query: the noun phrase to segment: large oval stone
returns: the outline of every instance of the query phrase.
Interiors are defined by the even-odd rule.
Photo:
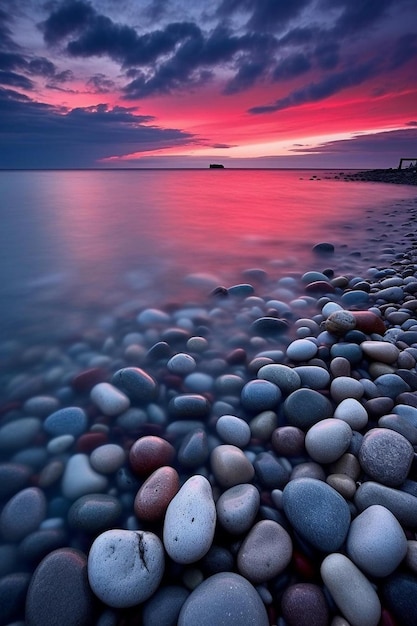
[[[45,517],[47,508],[47,502],[43,491],[36,487],[30,487],[20,491],[11,498],[5,505],[0,516],[0,533],[6,541],[14,542],[18,542],[37,529]]]
[[[328,464],[337,461],[348,448],[352,438],[352,428],[344,421],[332,418],[328,418],[319,422],[311,427],[307,432],[305,439],[305,446],[308,453],[313,460],[320,463]]]
[[[303,388],[295,391],[290,394],[285,401],[284,406],[284,412],[289,424],[305,431],[318,422],[324,419],[332,417],[333,413],[333,409],[331,403],[326,397],[315,390]]]
[[[216,447],[211,454],[211,467],[214,475],[220,486],[228,488],[241,483],[246,483],[253,479],[255,471],[253,465],[245,455],[241,449],[233,445],[225,444]]]
[[[210,626],[223,624],[245,626],[269,626],[269,619],[264,605],[257,591],[246,579],[239,575],[231,572],[222,572],[209,577],[194,590],[185,602],[181,610],[178,621],[178,626]]]
[[[284,487],[282,501],[285,514],[297,532],[312,545],[323,552],[332,552],[340,549],[348,532],[351,518],[348,504],[338,492],[322,481],[312,478],[299,478],[291,481]]]
[[[364,572],[372,576],[381,577],[387,576],[393,572],[405,557],[407,550],[407,539],[401,526],[393,514],[385,507],[378,505],[372,505],[360,514],[352,521],[347,538],[347,552],[352,561]]]
[[[119,388],[133,402],[139,404],[146,404],[152,401],[157,396],[157,385],[155,381],[148,373],[141,369],[136,367],[128,367],[117,370],[112,378],[112,384]]]
[[[393,430],[382,428],[374,428],[366,433],[363,439],[359,452],[359,461],[363,470],[374,480],[391,487],[395,487],[401,485],[407,478],[414,456],[414,449],[410,442],[401,434]]]
[[[216,503],[217,517],[220,524],[231,534],[241,534],[248,531],[251,527],[259,509],[260,501],[260,495],[258,490],[254,485],[248,484],[239,484],[225,491],[219,498]]]
[[[163,531],[163,542],[166,550],[171,558],[178,563],[187,564],[197,561],[207,553],[212,544],[216,525],[216,510],[211,486],[207,479],[200,475],[195,475],[187,480],[168,505],[165,517]]]
[[[97,597],[109,606],[116,608],[124,608],[136,605],[151,597],[158,587],[164,572],[164,551],[160,539],[152,532],[134,531],[116,529],[107,531],[98,536],[92,544],[88,558],[88,575],[90,586]]]
[[[237,558],[237,564],[239,572],[254,584],[259,584],[267,581],[278,575],[286,568],[290,561],[292,556],[292,542],[288,533],[281,525],[274,521],[270,520],[262,520],[253,527],[244,540],[239,550]]]
[[[43,559],[33,574],[26,599],[26,618],[25,623],[29,626],[43,626],[47,624],[51,626],[88,626],[94,622],[94,598],[88,583],[87,572],[87,560],[85,555],[80,551],[70,548],[62,548],[52,552]]]

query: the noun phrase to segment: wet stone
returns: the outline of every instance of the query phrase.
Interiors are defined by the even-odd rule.
[[[267,410],[276,408],[282,397],[280,389],[273,383],[266,380],[257,379],[249,381],[243,388],[241,394],[241,402],[244,408],[249,411],[258,413]]]
[[[140,368],[132,367],[127,367],[117,370],[112,378],[112,384],[121,390],[135,404],[147,404],[156,398],[157,392],[157,385],[154,379],[146,372]]]
[[[267,581],[278,575],[289,565],[292,555],[292,540],[286,530],[279,524],[274,521],[268,520],[262,520],[253,527],[245,538],[239,550],[237,557],[237,567],[239,572],[252,583],[259,584]]]
[[[371,430],[364,436],[359,453],[359,461],[363,470],[373,479],[387,486],[393,487],[401,485],[404,482],[408,475],[414,455],[413,447],[407,439],[395,431],[382,428],[376,428]]]
[[[292,360],[299,362],[300,361],[307,361],[314,357],[317,353],[317,345],[313,342],[307,339],[298,339],[290,343],[286,351],[287,357]]]
[[[18,542],[37,529],[46,516],[46,511],[47,503],[46,498],[42,490],[36,487],[29,487],[17,493],[5,504],[0,516],[0,533],[4,540],[12,542]]]
[[[323,591],[318,585],[303,582],[291,585],[286,588],[281,599],[281,610],[287,626],[327,626],[329,623],[329,609]]]
[[[307,366],[298,366],[293,369],[300,376],[301,382],[301,386],[306,387],[317,390],[328,388],[327,387],[330,381],[330,375],[328,371],[324,368],[318,366],[311,365]]]
[[[42,626],[46,624],[68,626],[86,626],[94,622],[94,601],[87,577],[87,558],[82,552],[69,548],[62,548],[52,552],[43,559],[32,576],[26,600],[26,623],[32,626]]]
[[[185,468],[197,467],[205,463],[209,455],[209,449],[207,435],[204,429],[201,428],[194,430],[185,435],[177,454],[178,462]]]
[[[171,464],[175,456],[175,449],[168,441],[156,436],[150,435],[139,438],[132,446],[129,452],[129,462],[132,469],[135,473],[141,476],[147,476],[160,467]]]
[[[260,497],[259,492],[254,485],[248,484],[240,484],[225,490],[216,502],[217,518],[223,528],[232,534],[242,534],[251,528],[259,509],[260,501]]]
[[[70,434],[77,438],[87,430],[88,424],[88,419],[84,410],[78,407],[65,407],[67,408],[62,408],[48,416],[44,422],[44,429],[50,436],[55,437],[66,434]]]
[[[327,464],[337,461],[348,448],[350,444],[352,436],[352,429],[346,422],[332,418],[328,418],[312,426],[306,433],[305,444],[306,449],[310,457],[315,461],[320,463]]]
[[[211,626],[215,624],[239,624],[239,626],[269,626],[269,620],[265,607],[257,591],[246,578],[231,572],[225,572],[216,574],[208,578],[196,588],[186,600],[181,610],[178,621],[178,626],[193,626],[197,623],[201,626]]]
[[[386,396],[391,398],[395,400],[397,396],[405,392],[410,391],[409,385],[399,376],[395,374],[391,373],[387,373],[380,376],[376,378],[374,382],[382,396]]]
[[[0,428],[0,452],[16,451],[24,448],[30,445],[34,440],[41,429],[41,420],[35,417],[20,417],[20,418],[7,423]]]
[[[128,397],[113,385],[105,382],[101,382],[93,387],[90,393],[90,397],[93,402],[105,416],[116,416],[122,413],[128,409],[130,405],[130,401]]]
[[[92,494],[81,497],[73,503],[68,513],[68,522],[71,528],[88,533],[94,534],[102,532],[111,528],[119,522],[122,512],[122,507],[118,499],[112,496],[104,494]]]
[[[5,462],[0,464],[0,500],[6,500],[27,486],[32,472],[28,466],[22,464]]]
[[[339,493],[322,481],[310,478],[299,478],[288,483],[283,490],[283,505],[285,514],[297,532],[314,547],[324,552],[333,552],[339,550],[347,535],[350,523],[350,511],[347,503]]]
[[[417,623],[417,605],[415,600],[417,592],[417,576],[407,573],[397,573],[388,579],[383,586],[383,597],[384,601],[397,620],[399,624],[413,624]]]
[[[304,445],[305,435],[302,430],[293,426],[283,426],[274,430],[271,437],[271,444],[275,451],[279,455],[287,457],[300,456],[304,451]]]
[[[206,418],[208,416],[210,409],[210,404],[204,396],[197,394],[185,394],[174,397],[169,403],[169,407],[168,407],[170,415],[175,419],[190,419],[197,420]]]
[[[252,480],[255,472],[254,468],[252,464],[245,455],[240,448],[229,444],[226,444],[215,447],[211,454],[210,461],[212,470],[217,482],[223,487],[228,488],[241,483],[246,483]]]
[[[137,492],[134,503],[134,511],[136,516],[141,520],[150,522],[162,519],[169,504],[180,488],[180,480],[177,472],[173,467],[166,466],[159,468],[149,476]]]
[[[273,488],[282,489],[288,482],[290,475],[289,469],[272,452],[262,452],[257,455],[253,464],[257,477],[263,486],[271,489]]]
[[[287,418],[289,425],[297,427],[304,431],[308,430],[312,426],[321,420],[331,417],[333,414],[333,409],[331,403],[326,397],[315,390],[307,389],[302,388],[295,391],[288,396],[284,403],[284,412]]]
[[[300,377],[294,369],[282,364],[266,364],[258,370],[257,377],[271,382],[278,386],[281,391],[285,396],[295,391],[301,387],[301,381]]]
[[[216,431],[217,433],[225,443],[231,444],[243,448],[249,443],[251,436],[251,430],[248,424],[241,418],[231,415],[223,415],[216,421]]]
[[[401,490],[392,488],[373,481],[366,481],[360,485],[356,492],[354,499],[354,503],[359,511],[364,511],[367,507],[378,504],[385,507],[393,513],[400,523],[406,527],[415,528],[417,517],[417,497],[411,494]]]

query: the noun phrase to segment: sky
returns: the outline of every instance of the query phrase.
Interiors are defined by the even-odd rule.
[[[0,168],[207,167],[210,162],[224,163],[225,167],[289,167],[362,168],[397,167],[400,157],[417,158],[417,0],[0,0]]]

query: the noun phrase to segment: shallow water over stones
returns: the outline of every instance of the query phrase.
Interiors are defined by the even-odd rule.
[[[298,616],[311,609],[325,625],[338,618],[359,624],[377,624],[381,613],[387,623],[407,626],[414,613],[408,599],[417,586],[416,544],[417,518],[416,444],[417,440],[417,303],[413,286],[417,272],[417,257],[412,248],[359,276],[321,276],[333,289],[305,288],[318,279],[316,273],[288,277],[279,284],[265,273],[262,285],[252,288],[244,281],[193,302],[115,312],[110,329],[91,328],[58,344],[33,346],[2,344],[4,397],[0,409],[0,567],[0,593],[20,600],[8,613],[12,619],[40,625],[46,614],[40,600],[48,584],[53,592],[46,604],[52,623],[73,624],[61,594],[68,593],[79,623],[115,626],[152,625],[157,614],[171,624],[217,623],[245,612],[243,623],[291,625]],[[326,320],[337,311],[347,311],[350,324],[331,333]],[[357,291],[367,295],[367,309],[360,293],[353,305],[344,295]],[[285,327],[260,321],[285,317]],[[355,596],[346,581],[356,585]],[[384,283],[388,275],[396,284]]]

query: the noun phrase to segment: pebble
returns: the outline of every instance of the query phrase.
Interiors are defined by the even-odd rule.
[[[271,436],[271,443],[273,448],[279,455],[287,457],[300,456],[304,451],[305,433],[300,429],[293,426],[281,426],[274,430]]]
[[[381,614],[381,604],[373,587],[369,581],[350,559],[339,553],[334,553],[327,556],[323,561],[320,570],[322,578],[335,603],[351,626],[378,626]]]
[[[342,309],[331,312],[328,316],[325,322],[325,327],[328,332],[339,336],[343,336],[348,332],[356,327],[356,320],[354,316],[351,312]]]
[[[261,379],[255,379],[257,380],[252,380],[245,384],[241,393],[241,403],[244,408],[249,411],[258,413],[267,410],[276,408],[280,401],[282,396],[280,389],[274,383]]]
[[[0,452],[15,451],[22,449],[32,444],[37,435],[41,430],[41,422],[39,418],[35,417],[20,417],[20,418],[7,423],[0,427]]]
[[[257,376],[259,379],[263,379],[273,383],[280,388],[283,395],[288,395],[301,387],[301,380],[295,369],[281,364],[277,364],[268,364],[261,367],[258,371]]]
[[[286,353],[288,358],[294,361],[307,361],[313,358],[317,353],[318,348],[316,344],[308,339],[298,339],[291,342],[287,348]]]
[[[317,390],[328,388],[327,387],[330,381],[330,375],[326,368],[312,365],[307,366],[298,366],[293,369],[299,375],[301,382],[301,386],[306,387]]]
[[[180,480],[177,472],[173,467],[165,466],[157,469],[147,478],[138,491],[135,497],[134,504],[134,511],[136,516],[141,520],[152,522],[160,520],[164,517],[167,507],[180,488]]]
[[[137,439],[132,446],[129,452],[129,462],[132,469],[135,473],[141,476],[148,476],[154,471],[160,467],[171,464],[175,456],[175,449],[168,441],[157,436],[149,435]]]
[[[233,572],[221,572],[209,577],[194,590],[183,604],[178,620],[178,626],[194,626],[198,624],[202,626],[208,626],[226,624],[244,626],[269,626],[269,619],[264,605],[254,586],[245,578]]]
[[[168,410],[172,417],[176,419],[191,419],[195,420],[204,419],[208,416],[210,409],[210,403],[204,396],[197,394],[182,394],[172,399],[169,403]]]
[[[183,587],[174,585],[167,585],[169,586],[160,587],[152,597],[144,603],[142,611],[142,626],[176,626],[178,621],[179,614],[184,603],[189,595],[189,591]]]
[[[68,523],[74,529],[93,534],[97,534],[116,526],[120,521],[122,510],[122,506],[118,498],[105,494],[92,494],[83,496],[76,500],[72,505],[68,513]]]
[[[190,355],[186,353],[178,353],[171,357],[167,363],[167,368],[173,373],[181,376],[190,374],[195,370],[197,365],[195,359]],[[189,338],[188,343],[192,340]]]
[[[32,567],[38,565],[41,560],[54,550],[68,546],[68,533],[62,528],[47,528],[41,527],[41,528],[27,535],[19,545],[18,550],[19,556],[28,564]]]
[[[107,605],[116,608],[127,608],[143,602],[152,596],[157,589],[162,579],[165,567],[164,549],[160,539],[153,532],[115,529],[100,534],[93,542],[88,557],[88,577],[89,583],[95,595]]]
[[[163,526],[163,542],[166,550],[171,559],[177,563],[186,564],[194,563],[203,557],[208,551],[212,544],[216,525],[216,510],[211,485],[205,477],[200,475],[194,475],[186,481],[168,505]]]
[[[212,470],[216,480],[221,487],[228,488],[241,483],[247,483],[253,479],[255,472],[253,465],[244,454],[241,449],[236,446],[228,444],[224,444],[216,447],[211,453],[210,460]]]
[[[23,407],[25,413],[38,417],[45,418],[52,413],[59,409],[59,400],[53,396],[48,396],[33,396],[25,401]]]
[[[353,398],[360,401],[364,394],[364,388],[361,383],[353,378],[343,376],[339,376],[333,380],[330,386],[330,392],[332,397],[335,402],[339,403],[348,398]]]
[[[94,449],[90,456],[90,463],[92,468],[96,471],[103,474],[112,474],[122,467],[126,459],[126,454],[123,448],[116,444],[105,444]]]
[[[393,514],[386,508],[380,505],[373,505],[364,510],[352,521],[347,538],[347,553],[351,560],[366,574],[377,577],[385,577],[391,574],[403,560],[407,552],[407,539],[401,526]]]
[[[251,582],[255,584],[263,583],[273,578],[278,575],[289,565],[292,555],[292,541],[287,531],[279,524],[274,521],[268,520],[263,520],[255,524],[245,538],[240,547],[237,557],[237,566],[239,573]]]
[[[209,456],[209,451],[208,438],[204,428],[197,428],[187,433],[183,439],[177,454],[178,462],[185,468],[195,468],[204,464],[207,460]]]
[[[337,461],[348,448],[352,438],[352,429],[345,421],[332,418],[321,420],[321,421],[314,425],[307,431],[305,439],[305,447],[310,457],[315,461],[320,463],[327,464]]]
[[[25,623],[29,626],[43,626],[47,624],[51,626],[87,626],[93,623],[95,613],[94,598],[87,580],[87,558],[83,552],[65,546],[48,554],[40,563],[32,576],[26,599],[26,608]]]
[[[354,480],[345,474],[332,473],[328,475],[325,481],[347,500],[351,500],[356,492],[356,484]]]
[[[301,388],[291,393],[284,402],[284,412],[289,425],[296,427],[304,431],[308,430],[312,426],[321,420],[332,417],[333,413],[333,408],[329,400],[323,395],[315,390]]]
[[[256,474],[262,486],[271,489],[275,488],[282,489],[288,481],[290,476],[291,466],[290,464],[285,463],[285,459],[280,459],[272,452],[262,452],[257,455],[253,463]]]
[[[407,492],[392,488],[373,481],[366,481],[360,485],[356,492],[354,499],[355,505],[360,512],[364,510],[369,506],[378,504],[384,506],[393,513],[400,523],[406,527],[414,528],[416,526],[417,514],[417,497]]]
[[[318,585],[310,583],[303,582],[289,585],[283,593],[281,600],[281,611],[286,624],[289,626],[327,626],[329,623],[329,610],[324,593]]]
[[[343,497],[334,489],[322,481],[312,478],[300,478],[291,480],[285,487],[283,491],[283,505],[285,514],[297,532],[314,547],[324,552],[332,552],[340,549],[348,533],[351,517],[349,507]]]
[[[383,586],[383,598],[388,607],[392,612],[399,624],[409,625],[417,623],[417,605],[415,600],[417,592],[417,577],[407,573],[398,573],[393,575],[387,580]]]
[[[381,375],[376,378],[374,382],[377,387],[379,392],[381,396],[386,396],[394,400],[401,394],[405,392],[410,391],[410,387],[401,377],[396,374],[392,373],[387,373]]]
[[[10,624],[14,621],[24,617],[24,606],[28,587],[30,580],[30,573],[17,572],[0,578],[0,598],[1,614],[0,623],[3,625]]]
[[[379,482],[387,486],[394,487],[401,485],[407,478],[414,456],[414,451],[413,447],[407,439],[399,433],[395,431],[383,428],[374,428],[367,432],[364,437],[359,452],[359,461],[363,471],[367,473],[371,479]]]
[[[6,500],[21,490],[28,485],[32,473],[30,468],[24,464],[4,462],[5,463],[0,463],[0,500]]]
[[[112,378],[112,384],[119,389],[135,404],[147,404],[156,398],[158,389],[155,380],[146,372],[143,369],[135,367],[128,367],[117,370]]]
[[[47,449],[48,453],[52,455],[59,454],[63,453],[73,445],[75,438],[73,435],[68,434],[66,435],[61,435],[50,440],[47,445]]]
[[[229,533],[238,535],[246,532],[251,528],[259,510],[260,502],[260,495],[258,490],[253,484],[239,484],[226,490],[221,494],[216,503],[217,518],[222,527]]]
[[[348,424],[351,428],[353,430],[359,431],[366,427],[368,423],[368,413],[362,404],[354,398],[346,398],[339,403],[334,412],[334,417],[343,421]]]
[[[234,445],[243,449],[249,442],[251,437],[251,429],[246,421],[240,418],[232,415],[223,415],[216,421],[216,431],[217,433],[225,443]]]
[[[249,424],[251,435],[254,438],[263,441],[269,441],[273,432],[276,428],[278,424],[278,418],[277,414],[273,411],[263,411],[253,418],[251,419]]]
[[[82,453],[78,453],[70,457],[66,465],[63,476],[61,486],[62,494],[67,498],[74,501],[84,495],[95,493],[102,493],[107,489],[108,481],[106,477],[98,473],[91,467],[88,456]]]
[[[6,502],[0,515],[0,533],[4,540],[10,542],[19,542],[31,533],[38,529],[41,523],[46,516],[47,504],[46,498],[43,491],[36,487],[28,487],[15,494],[11,499]]]
[[[78,407],[65,407],[49,415],[44,422],[44,429],[50,436],[55,437],[68,434],[73,436],[76,438],[86,431],[88,426],[88,419],[84,410]]]
[[[361,343],[361,348],[364,354],[368,357],[376,361],[389,364],[395,363],[399,357],[400,351],[396,346],[386,341],[365,341]]]
[[[383,428],[387,428],[395,431],[399,433],[405,437],[413,446],[417,444],[417,428],[408,422],[405,418],[400,415],[393,414],[385,415],[378,420],[378,427]]]
[[[90,392],[90,397],[92,401],[100,410],[104,415],[112,417],[119,415],[125,411],[130,407],[130,401],[128,396],[111,384],[105,382],[101,382],[94,386]]]

